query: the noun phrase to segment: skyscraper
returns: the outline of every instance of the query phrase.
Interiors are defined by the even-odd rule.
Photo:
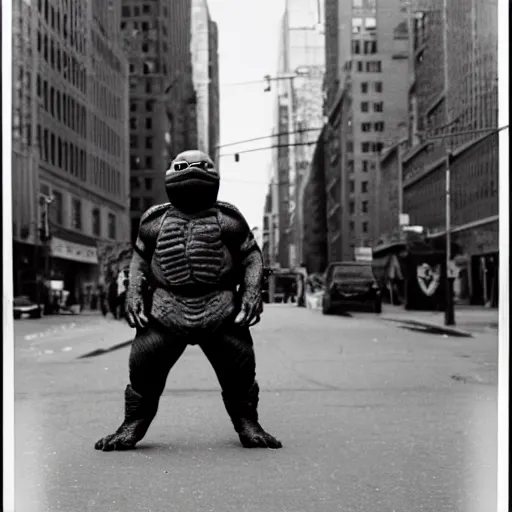
[[[151,206],[166,201],[165,189],[163,185],[164,174],[170,159],[183,150],[198,148],[209,153],[218,143],[219,132],[218,110],[219,106],[218,79],[217,33],[216,24],[211,21],[206,0],[160,0],[153,2],[123,0],[123,19],[122,24],[125,46],[130,62],[130,150],[132,239],[136,234],[141,214]]]
[[[36,276],[64,281],[64,288],[76,296],[82,290],[86,295],[98,284],[99,275],[97,244],[102,241],[123,242],[129,238],[128,209],[128,142],[127,119],[128,95],[128,66],[119,43],[120,1],[103,2],[94,0],[81,2],[44,0],[33,2],[14,0],[13,5],[13,155],[12,161],[14,262],[15,294],[26,293],[33,295]]]

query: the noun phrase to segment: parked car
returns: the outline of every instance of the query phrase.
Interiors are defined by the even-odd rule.
[[[322,301],[322,310],[323,314],[330,314],[339,310],[346,310],[352,308],[364,306],[369,307],[372,312],[381,313],[382,309],[381,291],[373,272],[371,263],[363,262],[336,262],[330,264],[326,270],[325,279],[325,292]]]
[[[31,318],[41,318],[43,314],[44,309],[44,305],[32,302],[28,296],[19,296],[14,298],[13,303],[13,307],[14,319],[19,319],[28,317]]]

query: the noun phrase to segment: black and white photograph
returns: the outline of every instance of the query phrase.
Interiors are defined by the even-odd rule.
[[[2,0],[2,354],[3,512],[508,512],[509,390],[509,1],[500,0]]]

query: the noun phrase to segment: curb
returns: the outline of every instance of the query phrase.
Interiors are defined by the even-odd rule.
[[[387,321],[407,325],[414,327],[421,327],[430,329],[436,332],[433,333],[450,335],[458,337],[474,337],[473,334],[463,330],[451,327],[441,326],[439,324],[421,321],[409,320],[402,319],[390,317],[382,317],[381,315],[381,319]]]

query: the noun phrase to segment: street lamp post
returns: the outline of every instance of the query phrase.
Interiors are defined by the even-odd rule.
[[[445,289],[446,293],[445,316],[445,326],[451,326],[455,325],[455,320],[453,294],[453,280],[451,274],[451,171],[452,153],[447,150],[445,167],[446,181],[446,191],[445,195],[446,205],[446,213],[445,217],[446,225],[445,229],[446,233],[446,276]]]

